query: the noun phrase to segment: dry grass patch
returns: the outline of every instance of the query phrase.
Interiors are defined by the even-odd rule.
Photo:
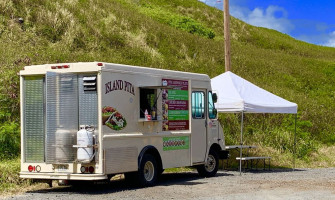
[[[154,59],[160,60],[163,58],[161,54],[155,49],[151,47],[147,44],[146,39],[147,35],[145,30],[141,30],[136,33],[129,32],[125,32],[125,33],[127,40],[126,40],[128,45],[132,48],[138,48],[149,54]]]

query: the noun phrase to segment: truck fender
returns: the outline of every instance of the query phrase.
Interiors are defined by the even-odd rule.
[[[154,146],[150,145],[146,146],[141,150],[141,151],[138,157],[138,167],[139,167],[143,157],[146,153],[153,155],[156,159],[158,166],[162,171],[163,169],[161,157],[158,151]]]

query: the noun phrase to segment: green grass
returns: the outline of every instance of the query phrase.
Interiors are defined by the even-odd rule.
[[[1,160],[0,163],[0,198],[16,194],[19,194],[29,190],[37,190],[41,189],[48,188],[48,184],[44,183],[37,183],[27,179],[23,179],[19,178],[20,164],[20,158],[15,158],[13,159],[9,159]]]
[[[205,73],[212,77],[224,73],[223,13],[196,0],[110,0],[100,1],[77,0],[25,1],[3,0],[0,4],[0,71],[2,75],[0,79],[0,159],[15,159],[19,154],[19,77],[17,73],[27,65],[66,62],[102,61],[192,72]],[[297,136],[297,162],[299,166],[320,167],[329,167],[334,165],[334,158],[327,155],[335,141],[335,122],[334,118],[335,102],[334,84],[335,80],[335,49],[310,44],[296,40],[287,35],[269,29],[255,27],[231,17],[231,38],[232,68],[233,72],[269,91],[298,104],[299,108]],[[289,115],[252,114],[245,116],[245,143],[260,146],[259,151],[253,153],[261,155],[269,152],[278,166],[289,166],[293,150],[292,135],[293,117]],[[239,144],[239,116],[234,114],[221,114],[220,119],[223,124],[227,144]],[[0,183],[12,185],[20,182],[11,183],[8,178]],[[21,25],[18,20],[21,16],[25,20]],[[12,169],[17,173],[18,167]]]
[[[187,172],[191,172],[195,170],[194,168],[188,167],[183,167],[179,168],[171,168],[164,170],[164,173],[178,173]]]
[[[31,183],[29,181],[20,179],[18,173],[20,169],[20,159],[14,159],[10,160],[2,160],[0,163],[0,194],[7,193],[17,190],[22,186],[27,186]]]
[[[139,8],[141,14],[142,13],[152,18],[157,20],[162,23],[166,24],[177,29],[191,33],[197,35],[212,39],[216,36],[215,35],[214,31],[208,28],[201,23],[195,20],[190,17],[186,17],[186,16],[167,11],[159,7],[154,6],[149,4],[143,4],[140,9]]]

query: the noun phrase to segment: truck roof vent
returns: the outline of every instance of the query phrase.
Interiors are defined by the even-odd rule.
[[[95,76],[85,76],[84,78],[83,76],[83,81],[84,91],[96,91],[97,89],[97,77]]]

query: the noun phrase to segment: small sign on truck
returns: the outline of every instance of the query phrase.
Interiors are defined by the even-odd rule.
[[[190,166],[195,166],[200,174],[207,177],[214,176],[218,169],[218,159],[226,157],[224,137],[222,128],[218,121],[212,93],[210,79],[208,75],[107,63],[89,62],[83,63],[49,64],[43,65],[27,66],[20,73],[21,89],[20,93],[21,103],[21,168],[20,177],[33,179],[86,180],[101,180],[106,179],[116,174],[124,173],[126,178],[136,179],[141,186],[149,186],[154,185],[159,174],[167,168]]]

